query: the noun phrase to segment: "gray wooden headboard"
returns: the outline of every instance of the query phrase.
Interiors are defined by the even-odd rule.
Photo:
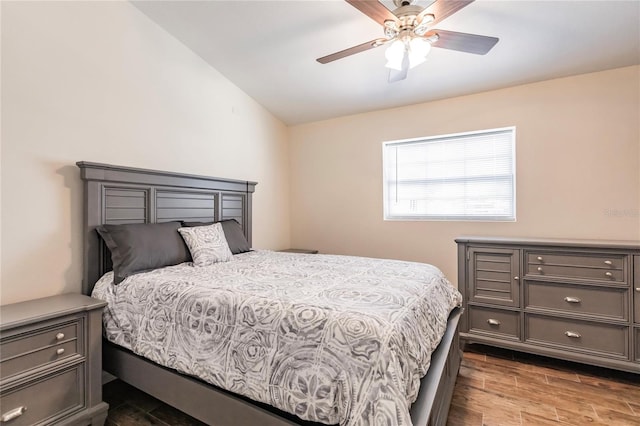
[[[81,170],[84,192],[84,208],[83,241],[84,245],[82,290],[84,294],[90,294],[96,281],[106,272],[111,269],[110,253],[96,231],[96,227],[103,224],[154,223],[178,220],[201,221],[236,219],[242,226],[247,239],[251,245],[252,194],[255,190],[256,182],[225,179],[194,175],[126,167],[80,161],[76,163]]]

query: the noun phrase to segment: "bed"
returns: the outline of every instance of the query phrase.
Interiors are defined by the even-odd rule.
[[[187,221],[236,220],[250,244],[251,238],[251,205],[256,183],[84,162],[78,162],[84,184],[84,262],[83,293],[91,294],[97,281],[111,269],[111,255],[96,231],[98,226],[138,223],[164,223],[178,220]],[[189,368],[151,356],[143,357],[139,348],[128,347],[120,341],[118,345],[105,340],[103,354],[103,368],[111,374],[208,424],[217,425],[257,424],[268,425],[319,424],[307,421],[288,412],[297,412],[279,404],[281,410],[273,407],[273,401],[250,392],[256,385],[245,386],[231,392],[210,384],[217,381],[197,379]],[[430,366],[415,392],[409,418],[398,415],[396,423],[420,425],[445,425],[461,357],[457,333],[460,309],[455,307],[442,327],[442,338],[430,357]],[[335,262],[356,262],[352,267],[361,268],[361,275],[371,270],[369,262],[386,262],[391,271],[399,266],[397,261],[383,261],[325,255],[304,255],[254,251],[240,255],[227,268],[226,273],[250,274],[256,262],[276,268],[275,274],[287,274],[293,271],[306,271],[303,275],[310,276],[314,270],[324,275],[337,268]],[[272,279],[269,291],[276,291],[297,307],[304,302],[304,295]],[[163,271],[161,275],[184,274],[190,266],[178,265]],[[372,422],[356,416],[339,422],[345,424],[366,424]],[[385,389],[393,396],[393,389],[383,387],[374,401],[384,400]],[[320,417],[322,423],[335,424],[338,417]],[[289,271],[277,269],[288,262],[298,263]],[[340,306],[331,306],[332,314],[341,310]],[[418,275],[426,266],[415,265]],[[265,291],[261,284],[250,291]],[[145,281],[145,273],[136,278]],[[261,297],[261,294],[252,293],[252,297]],[[375,267],[381,271],[382,263]],[[434,297],[426,294],[420,297]]]

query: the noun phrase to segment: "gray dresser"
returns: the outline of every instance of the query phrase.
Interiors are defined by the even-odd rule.
[[[459,289],[464,297],[465,310],[460,327],[460,336],[464,343],[479,343],[638,373],[640,373],[640,242],[629,242],[471,237],[457,238]]]
[[[19,303],[0,306],[0,426],[35,425],[101,425],[105,422],[108,405],[102,401],[101,380],[101,351],[102,309],[104,302],[79,294],[67,294]]]

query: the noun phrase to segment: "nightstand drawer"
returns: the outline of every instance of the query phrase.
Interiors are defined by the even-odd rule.
[[[2,339],[2,346],[0,350],[0,379],[3,380],[13,375],[75,355],[83,355],[81,324],[81,318],[66,319],[37,324],[35,328],[31,327],[18,328],[9,336]]]
[[[629,319],[629,289],[618,287],[591,286],[573,285],[550,282],[526,281],[525,286],[525,308],[544,309],[575,313],[606,318],[625,320]]]
[[[624,263],[625,263],[625,257],[620,255],[603,255],[559,254],[539,252],[529,252],[527,255],[526,276],[547,276],[565,278],[574,278],[594,280],[606,282],[611,282],[622,283],[626,282]]]
[[[84,408],[83,377],[84,364],[80,364],[74,368],[65,370],[59,373],[47,377],[1,394],[2,402],[0,409],[0,416],[7,416],[12,413],[23,411],[22,414],[6,422],[0,422],[2,425],[13,426],[31,425],[43,423],[52,425],[58,419]],[[19,408],[24,407],[24,411]]]
[[[22,333],[18,333],[1,341],[2,345],[0,352],[0,361],[29,353],[34,351],[77,339],[79,334],[80,320],[76,319],[71,321],[67,321],[54,323],[50,325],[43,325],[31,332]]]
[[[519,341],[520,335],[520,316],[519,312],[474,306],[469,306],[469,332],[476,332],[494,334],[498,334],[504,337],[511,338]]]
[[[4,379],[18,373],[22,372],[75,355],[79,355],[78,346],[78,340],[74,339],[63,343],[36,350],[32,352],[20,355],[4,360],[0,363],[0,379]]]
[[[545,316],[526,314],[525,318],[526,342],[548,344],[591,353],[596,352],[602,354],[606,354],[617,357],[627,359],[628,355],[628,348],[629,328],[625,326]]]

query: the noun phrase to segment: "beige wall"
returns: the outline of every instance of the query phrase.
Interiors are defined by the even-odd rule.
[[[278,249],[290,246],[316,248],[325,252],[426,261],[438,265],[455,281],[455,236],[462,235],[640,239],[640,67],[633,67],[550,81],[491,92],[297,126],[289,129],[207,64],[126,2],[2,2],[2,137],[0,170],[1,188],[1,267],[0,300],[2,304],[65,292],[80,291],[81,270],[81,186],[75,161],[83,160],[259,181],[254,200],[254,247]],[[517,223],[459,222],[394,222],[382,220],[381,141],[510,126],[517,126]]]
[[[290,132],[292,246],[318,249],[323,252],[424,261],[438,265],[453,282],[457,279],[455,237],[461,235],[479,235],[574,238],[640,239],[640,66],[560,79],[406,107],[351,116],[293,127]],[[513,223],[415,221],[383,221],[382,177],[382,142],[386,141],[502,127],[517,126],[517,221]]]
[[[81,160],[259,181],[254,200],[254,247],[283,248],[289,246],[289,185],[288,130],[284,125],[191,51],[147,18],[128,2],[2,2],[2,144],[1,148],[2,260],[1,304],[61,293],[80,291],[82,265],[81,220],[82,207],[81,186],[76,161]]]

